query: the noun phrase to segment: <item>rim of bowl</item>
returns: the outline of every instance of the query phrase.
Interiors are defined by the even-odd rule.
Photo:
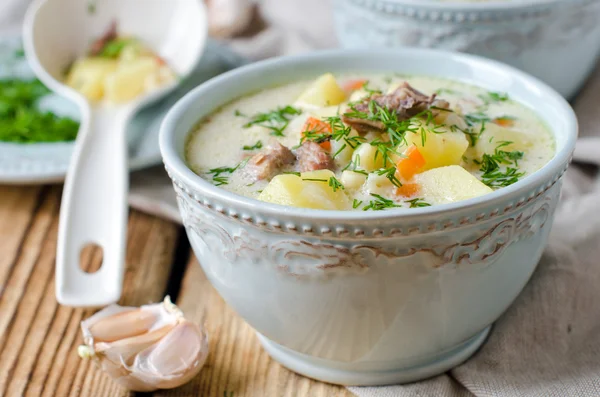
[[[173,176],[206,196],[218,201],[217,205],[233,208],[238,212],[246,211],[274,218],[284,215],[291,218],[334,221],[359,221],[383,219],[392,217],[413,220],[420,217],[441,215],[467,209],[475,210],[495,204],[499,205],[512,198],[520,197],[534,186],[539,186],[551,181],[568,163],[574,149],[578,131],[578,125],[575,113],[566,100],[552,88],[536,78],[506,64],[478,56],[450,51],[415,48],[393,49],[393,52],[419,57],[424,56],[444,58],[449,57],[459,61],[463,61],[476,68],[493,68],[497,72],[504,72],[535,88],[542,95],[547,96],[558,103],[556,111],[561,112],[567,124],[567,134],[562,149],[556,152],[553,158],[540,169],[510,186],[501,188],[485,195],[452,203],[439,204],[428,207],[391,209],[383,211],[328,210],[293,207],[270,203],[237,194],[218,187],[196,174],[179,154],[175,146],[175,128],[177,121],[197,99],[216,89],[224,82],[242,75],[256,72],[266,68],[289,68],[298,62],[309,62],[323,59],[347,56],[375,59],[390,53],[390,50],[353,50],[341,49],[316,51],[299,55],[277,57],[253,63],[231,70],[204,82],[181,98],[168,112],[160,127],[159,144],[164,163]],[[212,112],[227,102],[212,105]],[[250,94],[241,89],[238,97]],[[551,127],[550,130],[556,140],[557,135]],[[441,73],[435,77],[446,78],[442,72]],[[186,140],[191,131],[187,131]],[[338,73],[343,70],[332,70]]]
[[[503,11],[518,10],[559,5],[572,5],[575,3],[581,3],[592,2],[595,0],[493,0],[477,2],[454,0],[443,1],[439,0],[341,0],[356,3],[391,4],[398,6],[432,9],[441,9],[449,11]]]

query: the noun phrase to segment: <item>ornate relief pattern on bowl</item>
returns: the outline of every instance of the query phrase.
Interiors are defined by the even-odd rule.
[[[355,228],[350,225],[311,223],[309,219],[303,219],[300,225],[293,218],[286,221],[280,219],[270,219],[260,213],[246,214],[241,210],[227,206],[227,204],[216,199],[212,201],[192,187],[183,183],[170,171],[168,166],[165,167],[168,175],[173,181],[174,187],[179,198],[185,197],[194,202],[194,206],[204,210],[217,213],[222,217],[230,219],[245,226],[254,226],[266,231],[290,234],[312,236],[321,236],[329,238],[359,239],[364,241],[370,239],[393,238],[405,235],[422,235],[464,228],[507,215],[513,215],[522,207],[534,201],[538,200],[559,181],[568,167],[568,163],[546,183],[525,192],[519,197],[498,207],[491,207],[488,211],[480,212],[476,214],[456,212],[445,218],[425,218],[417,225],[395,223],[388,227],[378,224],[373,229]],[[190,208],[189,204],[185,208]]]
[[[427,256],[429,264],[435,268],[451,265],[481,264],[494,261],[512,244],[531,237],[543,229],[556,205],[558,188],[554,188],[555,184],[533,195],[533,199],[521,201],[521,205],[499,214],[499,209],[491,210],[494,215],[478,221],[478,227],[466,231],[451,231],[455,238],[440,238],[443,234],[437,233],[431,237],[423,236],[417,240],[404,236],[381,233],[380,237],[367,240],[350,237],[329,241],[301,236],[291,236],[287,233],[256,224],[254,226],[263,232],[259,238],[244,228],[240,228],[236,217],[227,217],[226,213],[203,205],[200,200],[195,200],[189,189],[182,188],[180,183],[174,182],[179,207],[189,235],[198,244],[202,244],[211,255],[220,257],[223,262],[234,265],[240,261],[263,262],[276,268],[284,273],[297,277],[327,274],[342,268],[345,272],[362,273],[378,258],[382,257],[391,262],[423,256]],[[433,243],[434,239],[444,243]],[[441,233],[450,233],[447,229]]]
[[[348,48],[390,48],[410,46],[453,50],[480,55],[505,62],[532,74],[545,81],[566,97],[571,97],[590,73],[600,52],[600,2],[596,0],[568,0],[534,3],[525,7],[513,1],[514,6],[504,3],[505,7],[486,8],[483,3],[460,3],[462,7],[450,7],[447,2],[432,6],[431,2],[418,3],[405,1],[381,0],[336,0],[334,16],[336,28],[341,44]],[[577,65],[573,67],[571,59],[578,59]]]

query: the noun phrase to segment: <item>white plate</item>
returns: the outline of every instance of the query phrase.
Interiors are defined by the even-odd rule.
[[[129,146],[129,168],[133,171],[161,163],[161,159],[158,143],[159,128],[163,117],[171,106],[182,96],[197,85],[210,78],[244,63],[243,59],[218,44],[209,41],[205,54],[195,72],[172,94],[163,100],[140,111],[131,122],[127,131]],[[73,142],[43,143],[32,143],[28,144],[0,142],[0,184],[39,184],[63,181],[73,148]],[[21,47],[21,39],[17,36],[0,38],[0,78],[20,77],[26,79],[35,77],[24,58],[17,55]],[[74,105],[64,98],[51,94],[41,100],[39,106],[61,115],[68,115],[76,119],[78,118],[78,111]]]

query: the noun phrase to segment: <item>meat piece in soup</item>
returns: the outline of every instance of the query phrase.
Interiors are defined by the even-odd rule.
[[[295,155],[286,147],[275,141],[261,152],[256,154],[250,158],[243,170],[254,180],[260,180],[269,179],[278,174],[281,168],[285,166],[293,163],[296,159]]]
[[[298,159],[298,165],[300,172],[314,171],[326,169],[333,170],[335,165],[330,155],[318,144],[312,141],[305,141],[296,151]]]
[[[551,133],[534,112],[500,92],[489,92],[481,88],[434,77],[366,73],[362,75],[324,75],[311,82],[295,82],[235,100],[215,112],[191,134],[186,147],[186,160],[196,173],[221,188],[249,197],[281,205],[318,209],[375,211],[390,209],[407,209],[454,202],[480,196],[515,183],[545,165],[554,156],[554,143]]]

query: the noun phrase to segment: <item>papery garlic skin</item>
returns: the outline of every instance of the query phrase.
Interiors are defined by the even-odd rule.
[[[182,312],[166,297],[162,303],[143,306],[139,308],[112,305],[100,311],[81,323],[85,345],[79,346],[78,352],[81,358],[93,358],[101,369],[123,386],[134,391],[150,391],[177,387],[187,382],[197,374],[205,363],[208,353],[208,337],[201,327],[185,319]]]

